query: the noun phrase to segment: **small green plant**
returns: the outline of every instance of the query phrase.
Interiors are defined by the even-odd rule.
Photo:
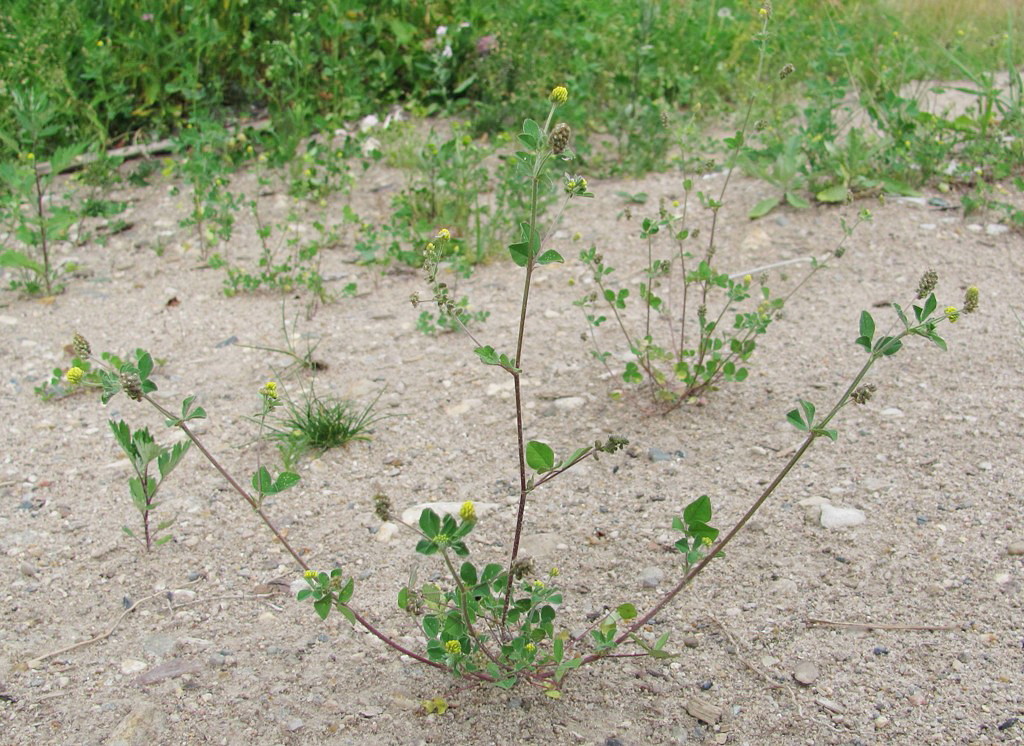
[[[319,338],[315,343],[310,341],[310,337],[306,334],[306,348],[304,354],[298,351],[295,341],[296,332],[289,332],[289,323],[286,315],[285,300],[281,302],[281,327],[285,346],[281,348],[261,345],[251,345],[239,344],[238,346],[270,352],[275,352],[287,356],[292,361],[280,374],[287,375],[294,370],[300,370],[315,373],[328,369],[328,364],[313,357],[320,344]],[[298,319],[297,314],[292,320],[291,326],[295,329]]]
[[[459,301],[455,302],[452,314],[439,313],[435,314],[428,311],[422,311],[417,320],[416,327],[421,333],[430,336],[457,331],[463,326],[469,326],[473,324],[483,324],[491,313],[485,310],[475,311],[469,311],[469,297],[463,296]]]
[[[50,157],[48,169],[44,169],[37,161],[38,148],[58,130],[56,109],[45,94],[33,88],[12,90],[13,112],[18,128],[17,136],[0,133],[5,144],[19,153],[17,161],[0,162],[0,181],[11,196],[6,200],[11,214],[12,234],[26,250],[4,247],[0,254],[0,267],[17,271],[20,278],[11,282],[11,287],[22,289],[31,295],[53,295],[62,289],[58,281],[61,275],[69,267],[59,268],[53,262],[53,244],[67,238],[69,230],[78,217],[72,206],[53,202],[51,192],[58,174],[69,166],[86,149],[84,145],[58,147]]]
[[[34,393],[43,401],[57,400],[87,391],[86,386],[101,386],[101,381],[99,369],[95,369],[88,358],[79,357],[71,347],[72,357],[70,368],[79,370],[82,376],[79,382],[71,384],[67,381],[65,369],[59,367],[52,369],[50,380],[34,388]],[[114,369],[118,369],[126,363],[124,359],[110,352],[104,352],[99,355],[103,363]],[[137,359],[145,352],[140,349],[136,349],[131,356]],[[157,369],[167,361],[160,359],[155,359]]]
[[[174,518],[161,520],[152,527],[149,514],[161,504],[156,501],[157,492],[171,472],[181,461],[192,445],[190,441],[182,441],[169,448],[156,443],[147,427],[133,432],[124,421],[109,420],[109,424],[118,444],[127,456],[135,473],[129,480],[129,489],[134,506],[141,514],[143,525],[143,537],[138,537],[127,525],[122,528],[125,534],[141,543],[148,553],[154,546],[162,545],[172,538],[171,534],[158,535],[173,524]],[[150,472],[155,461],[159,476]]]
[[[186,124],[178,135],[176,147],[180,157],[177,162],[168,160],[165,172],[181,172],[190,188],[191,213],[179,222],[181,227],[194,227],[202,259],[206,259],[218,243],[228,241],[232,235],[236,214],[242,206],[242,196],[231,193],[228,171],[234,164],[234,146],[237,142],[220,124],[205,118],[199,118]],[[179,187],[174,187],[172,194],[179,194]]]
[[[319,397],[312,388],[308,391],[303,388],[301,402],[288,401],[284,405],[286,412],[272,423],[268,423],[266,437],[277,442],[285,465],[289,467],[309,451],[322,452],[333,448],[342,447],[354,441],[370,440],[373,425],[388,416],[374,412],[374,408],[383,391],[361,409],[349,400]]]

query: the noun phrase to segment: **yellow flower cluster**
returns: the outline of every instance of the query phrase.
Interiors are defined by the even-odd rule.
[[[269,380],[260,390],[260,394],[267,399],[272,400],[278,400],[277,383]]]
[[[461,654],[462,650],[460,641],[456,640],[450,640],[445,643],[445,649],[447,653],[455,655]]]
[[[568,91],[566,87],[562,86],[557,86],[552,89],[548,99],[553,103],[560,105],[566,103],[568,96]]]
[[[82,380],[84,376],[84,371],[80,368],[76,366],[72,367],[66,372],[65,377],[68,383],[75,385],[79,384]]]
[[[947,306],[944,310],[945,315],[948,320],[952,323],[956,323],[958,321],[960,312],[958,310],[955,306]]]
[[[440,240],[445,240],[450,239],[451,235],[449,230],[445,228],[441,228],[437,233],[436,238]]]
[[[308,568],[304,573],[304,578],[308,580],[313,579],[317,577],[317,572]]]
[[[477,516],[476,515],[474,503],[471,501],[466,501],[461,505],[459,513],[461,518],[465,521],[470,522],[476,521]]]

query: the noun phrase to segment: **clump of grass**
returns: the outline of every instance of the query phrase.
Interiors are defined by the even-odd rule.
[[[353,401],[337,398],[320,398],[311,388],[308,392],[304,390],[300,402],[288,401],[285,406],[288,413],[283,415],[276,426],[268,425],[268,438],[277,442],[286,468],[310,451],[321,453],[334,448],[343,447],[351,442],[370,440],[373,425],[388,416],[373,411],[384,390],[376,395],[371,402],[360,410]]]

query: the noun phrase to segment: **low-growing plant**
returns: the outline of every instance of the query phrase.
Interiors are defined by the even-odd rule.
[[[67,239],[69,230],[78,217],[68,198],[62,203],[52,200],[52,189],[59,173],[69,166],[85,148],[83,144],[59,147],[50,155],[48,168],[44,169],[37,159],[37,148],[58,130],[56,110],[45,94],[33,88],[12,90],[13,111],[19,130],[16,135],[1,133],[4,144],[18,152],[18,160],[0,162],[0,182],[10,196],[6,200],[11,213],[8,243],[0,253],[0,268],[16,270],[19,277],[11,282],[11,288],[22,289],[31,295],[52,295],[62,290],[58,280],[63,272],[74,267],[57,267],[53,260],[53,249],[56,242]],[[16,239],[21,247],[11,248],[11,237]]]
[[[349,400],[334,398],[320,398],[311,385],[310,390],[302,389],[300,402],[289,400],[284,404],[286,413],[267,425],[266,437],[277,443],[284,463],[288,469],[309,451],[321,453],[333,448],[343,447],[352,442],[369,440],[372,433],[371,426],[388,416],[373,411],[384,390],[382,390],[362,409]]]
[[[80,357],[74,350],[74,346],[70,345],[66,348],[72,356],[70,367],[81,371],[81,380],[75,384],[69,384],[66,378],[66,370],[58,366],[52,370],[50,380],[34,388],[34,393],[43,401],[59,400],[86,391],[88,386],[99,386],[101,381],[99,370],[93,366],[89,359]],[[103,351],[100,355],[101,362],[114,369],[118,369],[125,364],[125,360],[113,353]],[[138,359],[145,352],[137,348],[131,355],[125,357]],[[167,361],[161,359],[155,359],[157,369]]]
[[[308,587],[299,592],[298,599],[312,602],[316,615],[325,619],[333,610],[408,657],[473,682],[483,682],[507,689],[522,683],[539,687],[548,697],[559,698],[567,675],[584,666],[615,658],[646,656],[659,660],[670,656],[667,632],[656,637],[645,628],[726,548],[819,438],[837,441],[836,417],[848,404],[867,404],[877,388],[864,380],[878,361],[898,354],[906,341],[919,336],[945,350],[946,344],[938,329],[978,309],[978,289],[968,288],[961,308],[938,305],[935,272],[926,272],[909,304],[892,304],[896,319],[889,331],[879,332],[871,312],[861,312],[856,344],[864,349],[867,358],[840,396],[828,410],[803,399],[785,417],[805,437],[739,521],[724,535],[711,525],[713,514],[711,498],[698,495],[670,525],[683,535],[674,546],[682,554],[676,583],[642,614],[632,602],[616,599],[583,630],[573,633],[558,618],[557,609],[563,598],[556,567],[539,573],[519,555],[525,516],[536,490],[588,459],[617,452],[627,441],[611,435],[560,453],[543,441],[525,439],[525,407],[522,380],[529,370],[523,355],[534,274],[563,257],[546,246],[536,202],[553,166],[561,171],[570,160],[568,126],[553,117],[569,93],[558,86],[551,93],[551,108],[543,124],[527,118],[518,139],[522,149],[518,155],[531,177],[524,187],[532,194],[531,209],[520,225],[520,239],[507,247],[514,264],[523,272],[517,334],[508,349],[482,344],[464,326],[480,362],[511,378],[515,395],[509,419],[514,421],[514,458],[518,465],[519,499],[507,554],[478,564],[470,560],[470,536],[481,518],[471,500],[452,511],[423,510],[414,525],[396,518],[388,497],[375,497],[376,515],[407,527],[417,535],[416,553],[440,561],[443,580],[419,584],[414,577],[398,592],[398,604],[411,618],[426,640],[420,653],[392,637],[358,610],[355,579],[342,568],[316,571],[275,527],[263,509],[261,497],[293,480],[258,470],[253,479],[257,497],[234,479],[205,447],[187,423],[206,414],[190,395],[182,403],[179,417],[153,399],[152,363],[144,356],[117,371],[105,370],[100,373],[103,402],[122,391],[131,399],[150,403],[167,418],[167,425],[181,429],[241,495],[301,567]],[[427,279],[439,311],[459,319],[446,288],[430,270],[450,246],[451,234],[442,228],[428,252]],[[590,195],[580,176],[564,179],[564,201]],[[261,390],[264,418],[277,400],[277,389],[269,384]],[[76,337],[78,356],[88,358],[88,343]],[[440,711],[445,703],[431,702],[432,711]]]
[[[116,441],[128,458],[135,473],[129,480],[129,491],[135,508],[140,512],[143,524],[143,537],[138,537],[127,525],[122,528],[125,534],[141,543],[147,551],[172,539],[172,534],[158,535],[175,523],[173,518],[161,520],[151,527],[150,513],[157,508],[156,493],[167,477],[187,453],[192,443],[187,440],[176,443],[172,448],[156,443],[148,428],[143,428],[132,432],[130,427],[123,421],[108,420]],[[150,471],[155,461],[159,477]],[[141,358],[139,364],[144,364]]]
[[[305,352],[300,353],[296,345],[296,331],[289,332],[289,325],[286,313],[285,300],[281,302],[281,328],[284,339],[284,347],[275,347],[264,345],[256,345],[238,344],[238,346],[270,352],[274,352],[287,356],[292,361],[279,375],[286,376],[294,370],[299,370],[315,373],[328,369],[328,364],[314,357],[314,353],[321,343],[320,338],[313,342],[308,334],[303,335],[306,341]],[[293,329],[297,327],[298,315],[292,318],[291,325]]]
[[[167,159],[165,171],[168,175],[176,171],[181,173],[190,188],[191,212],[179,222],[181,227],[194,227],[201,256],[205,260],[217,243],[229,241],[233,232],[236,214],[242,207],[242,196],[231,192],[228,172],[234,165],[233,146],[237,141],[230,136],[222,125],[207,118],[198,118],[187,123],[179,133],[176,142],[176,150],[181,157],[176,161]],[[179,187],[174,187],[171,194],[179,194]]]

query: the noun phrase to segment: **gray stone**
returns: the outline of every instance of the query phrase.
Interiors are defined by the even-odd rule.
[[[143,651],[147,654],[158,658],[162,658],[170,654],[177,646],[177,639],[169,635],[157,633],[149,636],[143,641],[142,645]]]
[[[820,522],[823,527],[830,529],[836,529],[847,528],[857,526],[866,522],[866,516],[864,512],[858,509],[835,506],[828,504],[823,504],[821,507]]]
[[[1002,224],[988,224],[985,228],[985,233],[991,236],[1001,235],[1007,233],[1011,229],[1007,226]]]
[[[201,666],[197,661],[175,658],[160,664],[143,673],[136,679],[136,683],[143,686],[158,683],[165,680],[175,678],[187,674],[197,673],[201,670]]]
[[[640,577],[641,585],[645,588],[657,588],[663,580],[665,573],[660,567],[648,566],[643,569],[640,573]]]
[[[795,665],[792,676],[800,685],[808,686],[814,683],[820,675],[817,667],[812,661],[800,661]]]
[[[147,746],[154,743],[158,743],[162,740],[160,736],[164,729],[163,714],[151,703],[139,703],[119,723],[106,741],[106,746]]]
[[[572,411],[581,408],[586,404],[586,400],[582,397],[571,396],[569,397],[563,397],[554,400],[554,405],[557,410],[562,411]]]
[[[1024,541],[1013,541],[1007,548],[1007,554],[1011,556],[1020,556],[1024,555]]]

